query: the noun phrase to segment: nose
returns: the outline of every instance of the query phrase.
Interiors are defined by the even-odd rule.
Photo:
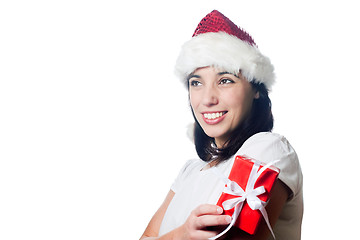
[[[205,106],[209,107],[215,105],[217,105],[219,102],[218,93],[215,87],[211,86],[207,86],[204,90],[202,102]]]

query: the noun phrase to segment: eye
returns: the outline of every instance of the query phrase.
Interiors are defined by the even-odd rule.
[[[202,85],[200,81],[196,80],[190,80],[190,84],[188,85],[195,87]]]
[[[219,81],[219,84],[230,84],[235,82],[236,81],[226,78],[222,79]]]

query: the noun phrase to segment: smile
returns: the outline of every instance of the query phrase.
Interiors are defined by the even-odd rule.
[[[208,113],[210,112],[204,113],[202,113],[203,117],[203,120],[208,124],[216,124],[223,120],[225,117],[225,113],[226,115],[227,111],[223,111],[221,112],[214,112]]]
[[[217,112],[215,113],[205,113],[203,114],[204,118],[208,119],[212,120],[210,119],[215,119],[220,117],[224,115],[226,112]]]

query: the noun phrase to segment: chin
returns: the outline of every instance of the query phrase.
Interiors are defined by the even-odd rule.
[[[227,133],[217,131],[213,131],[209,130],[208,131],[204,130],[204,131],[209,137],[214,138],[223,138],[223,136]]]

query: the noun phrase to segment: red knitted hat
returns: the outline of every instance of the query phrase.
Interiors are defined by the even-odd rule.
[[[269,91],[275,80],[274,69],[269,59],[260,53],[252,37],[233,23],[233,22],[217,10],[214,10],[203,18],[198,25],[193,35],[192,39],[184,44],[178,57],[175,69],[177,75],[186,83],[187,76],[198,68],[202,67],[211,66],[216,67],[234,74],[238,74],[240,70],[242,74],[250,82],[264,83]]]

